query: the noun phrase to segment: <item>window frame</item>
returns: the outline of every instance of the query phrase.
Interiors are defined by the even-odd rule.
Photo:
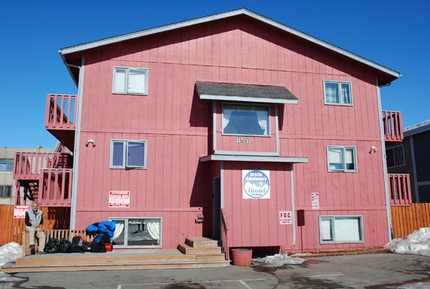
[[[221,133],[222,135],[231,136],[241,136],[262,137],[270,137],[271,135],[271,117],[270,104],[254,103],[241,103],[227,102],[223,102],[221,105]],[[267,108],[267,133],[263,134],[259,134],[239,133],[227,133],[223,130],[225,130],[224,123],[224,108],[225,106],[246,107],[256,107]],[[258,111],[256,110],[251,110],[251,109],[248,111]]]
[[[0,158],[0,171],[13,171],[14,163],[14,159],[12,158]]]
[[[358,170],[357,155],[355,146],[338,146],[328,145],[327,148],[327,166],[328,172],[357,172]],[[343,168],[341,169],[331,168],[330,163],[330,149],[339,149],[343,151],[342,156],[342,160]],[[353,156],[352,155],[352,160],[354,165],[354,169],[348,169],[347,166],[345,151],[347,150],[352,150]]]
[[[319,234],[320,244],[335,244],[356,243],[364,243],[364,236],[363,219],[363,215],[321,215],[319,218]],[[338,224],[342,220],[346,220],[348,219],[353,220],[357,219],[358,229],[356,233],[359,239],[355,240],[341,240],[341,238],[346,236],[341,236],[341,234],[337,234],[341,237],[336,238],[336,233],[345,232],[345,229],[351,228],[351,224],[345,224],[343,225],[339,224],[338,227],[343,227],[342,231],[340,228],[336,229],[336,220],[338,220]],[[323,221],[329,221],[330,223],[329,232],[330,238],[324,240],[324,232],[326,231],[323,227]]]
[[[399,144],[401,145],[397,145],[386,148],[386,158],[387,168],[391,168],[404,166],[405,164],[405,159],[404,148],[403,144]],[[397,149],[400,148],[401,150],[402,158],[402,162],[397,164],[396,162],[396,158],[395,149]],[[388,161],[388,157],[389,151],[392,151],[393,165],[389,165]]]
[[[148,147],[147,140],[138,140],[116,139],[111,139],[110,146],[110,163],[109,167],[112,169],[147,169],[147,155]],[[144,148],[143,157],[143,165],[132,165],[129,163],[129,159],[128,153],[130,149],[129,143],[134,143],[143,144],[143,150]],[[115,164],[115,144],[122,144],[122,164],[120,165]]]
[[[124,67],[126,66],[114,66],[113,68],[112,89],[112,94],[129,95],[144,95],[144,96],[148,95],[148,82],[149,72],[148,68]],[[129,80],[130,82],[130,71],[138,71],[143,72],[145,79],[144,87],[144,91],[143,92],[135,91],[131,91],[129,87],[130,85]],[[125,75],[124,84],[123,90],[117,90],[116,82],[117,70],[123,70],[125,71]]]
[[[118,221],[124,222],[124,226],[122,234],[124,234],[124,237],[123,244],[115,244],[116,249],[117,248],[162,248],[163,234],[162,235],[163,229],[163,218],[154,216],[155,217],[122,217],[119,216],[115,217],[109,217],[109,221],[114,221],[115,223],[119,223]],[[130,240],[127,240],[130,238],[128,238],[130,234],[128,233],[129,227],[129,221],[132,220],[141,220],[144,225],[145,220],[159,220],[159,235],[158,244],[156,245],[129,245]],[[143,225],[142,226],[142,231],[144,231],[145,230]],[[115,242],[115,240],[112,241]]]
[[[340,81],[328,80],[324,80],[323,83],[324,105],[346,106],[353,106],[353,97],[352,86],[352,82],[348,81]],[[338,86],[338,91],[342,91],[342,85],[347,84],[349,87],[350,103],[346,103],[344,102],[342,97],[339,97],[340,102],[335,102],[335,103],[327,101],[326,88],[326,84],[337,84]]]
[[[11,198],[12,194],[12,186],[10,185],[0,185],[0,198]],[[6,195],[7,191],[9,194],[10,195]]]

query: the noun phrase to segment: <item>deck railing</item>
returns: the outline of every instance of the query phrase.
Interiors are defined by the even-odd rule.
[[[412,202],[412,198],[410,178],[410,174],[388,174],[389,183],[391,199],[390,206],[409,206]]]
[[[38,196],[38,200],[40,205],[48,206],[65,207],[71,206],[72,179],[73,173],[73,169],[42,169],[42,181],[40,185],[41,191]]]
[[[383,123],[384,127],[385,141],[390,142],[399,142],[403,141],[404,135],[403,137],[402,117],[401,112],[389,111],[384,111],[382,112],[383,116]]]
[[[15,152],[14,175],[14,179],[24,187],[29,186],[31,181],[31,187],[25,188],[30,190],[34,198],[38,201],[40,205],[47,206],[67,207],[71,205],[71,190],[73,170],[72,167],[72,158],[70,154],[66,153],[51,153],[29,152]]]
[[[47,96],[47,103],[46,105],[47,109],[45,123],[46,128],[51,129],[59,129],[68,130],[66,129],[74,130],[75,128],[76,97],[76,95],[70,95],[58,94],[52,95],[52,94]]]

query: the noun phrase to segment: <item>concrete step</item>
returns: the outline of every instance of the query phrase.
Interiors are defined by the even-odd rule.
[[[92,264],[90,263],[84,264],[80,263],[74,264],[56,264],[50,265],[46,264],[18,265],[10,263],[1,267],[1,271],[9,274],[27,272],[42,272],[65,271],[90,271],[113,270],[124,270],[155,269],[169,269],[192,268],[203,268],[226,267],[230,266],[230,262],[226,260],[218,261],[210,260],[212,261],[174,262],[160,262],[152,263],[148,262],[122,263],[96,263]]]
[[[143,269],[163,269],[186,268],[197,268],[226,267],[230,265],[229,261],[225,259],[225,255],[219,252],[211,254],[196,255],[192,254],[185,255],[178,250],[166,249],[142,250],[115,250],[104,253],[60,253],[37,255],[30,255],[16,259],[14,263],[9,263],[1,267],[1,271],[7,273],[32,272],[61,271],[75,271],[110,270]],[[206,248],[209,249],[220,249],[218,248]]]
[[[178,248],[183,254],[190,255],[205,255],[216,254],[221,253],[221,248],[219,247],[192,247],[184,243],[179,245]]]
[[[190,237],[192,238],[187,238],[185,241],[186,244],[191,247],[218,247],[218,241],[216,240],[211,239],[202,237]]]

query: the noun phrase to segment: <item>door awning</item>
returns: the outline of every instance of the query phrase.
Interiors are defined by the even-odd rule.
[[[238,101],[243,102],[273,103],[286,104],[298,104],[298,98],[291,93],[287,88],[280,86],[247,85],[241,84],[210,83],[200,82],[196,82],[196,88],[199,95],[200,99],[213,100]]]

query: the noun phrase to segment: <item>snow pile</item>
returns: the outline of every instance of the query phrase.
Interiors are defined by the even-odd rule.
[[[289,255],[285,253],[283,254],[278,254],[270,256],[267,256],[263,258],[256,258],[252,259],[253,261],[261,263],[266,267],[277,267],[281,266],[285,264],[301,264],[307,260],[305,259],[288,256]]]
[[[24,279],[16,277],[14,277],[2,272],[0,272],[0,282],[12,282],[23,281]],[[2,287],[2,285],[0,285],[0,288],[10,288],[8,287]],[[9,287],[12,288],[14,287]]]
[[[394,239],[384,247],[390,247],[391,252],[402,254],[413,254],[425,256],[430,256],[430,228],[421,228],[415,231],[409,235],[401,239]]]
[[[22,257],[23,255],[21,245],[15,242],[12,242],[7,244],[0,247],[0,266],[2,266],[6,264],[6,263],[13,262],[18,258]]]

